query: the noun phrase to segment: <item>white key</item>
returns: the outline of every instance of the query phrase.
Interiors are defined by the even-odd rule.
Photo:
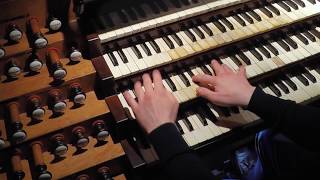
[[[127,102],[124,97],[122,93],[121,93],[117,95],[119,96],[118,97],[123,107],[126,108],[124,107],[128,108],[131,115],[131,117],[135,119],[136,118],[134,113],[130,106],[127,104]]]
[[[137,45],[136,46],[140,52],[142,56],[144,61],[146,64],[148,68],[152,67],[156,65],[156,62],[150,57],[152,56],[148,56],[140,45],[139,44]]]
[[[156,52],[150,44],[149,42],[144,43],[146,44],[146,45],[149,49],[152,55],[153,56],[151,56],[155,63],[155,65],[157,65],[165,63],[167,61],[164,61],[162,55],[161,57],[161,53],[156,53]]]
[[[188,43],[183,37],[181,34],[183,32],[179,31],[181,32],[177,32],[176,34],[182,42],[183,44],[183,46],[182,47],[186,50],[188,54],[194,54],[196,52]]]
[[[197,126],[204,136],[206,140],[208,140],[214,137],[215,136],[210,130],[208,125],[204,126],[204,125],[199,118],[199,114],[198,116],[196,115],[192,115],[191,118],[193,118],[194,124],[195,122]]]
[[[139,68],[135,62],[135,61],[127,51],[127,49],[124,49],[122,50],[128,61],[128,63],[126,63],[126,64],[131,72],[134,73],[139,71]]]
[[[146,64],[142,58],[140,59],[137,58],[137,57],[131,48],[130,47],[125,49],[124,50],[124,51],[126,55],[129,54],[130,54],[132,58],[135,62],[135,63],[141,71],[146,69],[148,68]]]
[[[108,55],[109,54],[104,54],[103,56],[105,61],[107,64],[109,68],[110,69],[112,74],[114,78],[117,78],[122,76],[122,72],[120,71],[119,66],[114,66],[111,60]]]
[[[193,146],[197,144],[196,140],[195,142],[195,137],[190,132],[182,120],[178,120],[177,123],[179,123],[179,124],[182,129],[184,133],[185,134],[182,134],[183,137],[186,142],[189,146]]]
[[[207,140],[208,138],[204,132],[203,131],[202,132],[200,128],[195,121],[192,116],[191,116],[187,117],[187,118],[191,124],[193,128],[193,131],[192,131],[197,138],[198,138],[199,142],[203,142]]]
[[[218,44],[223,44],[229,42],[233,41],[232,40],[232,39],[228,34],[224,33],[223,33],[211,22],[206,24],[211,30],[212,32],[213,30],[215,40],[218,42],[220,43]],[[220,42],[222,41],[218,39],[217,36],[222,38],[223,42],[223,43]]]
[[[265,61],[271,69],[276,69],[277,67],[277,65],[270,59],[272,58],[269,58],[262,53],[259,48],[255,48],[257,52],[258,51],[260,53],[263,58],[263,61]]]
[[[208,106],[210,110],[216,118],[220,118],[220,117],[219,113],[215,110],[212,104],[208,103],[207,102],[207,106]]]
[[[118,53],[115,51],[112,52],[117,60],[118,64],[119,64],[119,68],[122,74],[122,76],[128,75],[132,73],[131,72],[128,67],[122,60]]]

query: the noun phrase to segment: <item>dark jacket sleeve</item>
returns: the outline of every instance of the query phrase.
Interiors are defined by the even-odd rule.
[[[163,167],[166,174],[170,179],[177,180],[195,180],[193,179],[209,180],[216,179],[211,173],[209,169],[205,166],[198,156],[190,149],[178,131],[176,127],[173,123],[168,123],[159,127],[150,133],[149,137],[158,155]]]
[[[248,106],[248,110],[252,111],[266,121],[271,123],[283,133],[293,140],[297,143],[313,151],[320,151],[319,131],[320,133],[320,109],[314,107],[301,105],[289,100],[285,100],[266,94],[260,89],[257,87],[252,96]]]

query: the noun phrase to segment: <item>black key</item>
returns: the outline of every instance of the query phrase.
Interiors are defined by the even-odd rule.
[[[255,12],[253,11],[248,11],[248,13],[258,21],[262,21],[261,17]]]
[[[312,4],[316,4],[316,0],[307,0]]]
[[[281,92],[274,84],[271,83],[267,86],[271,89],[272,93],[273,91],[275,95],[279,97],[282,95]]]
[[[291,8],[286,4],[280,1],[276,3],[278,4],[278,5],[288,12],[291,12]]]
[[[162,38],[168,46],[170,49],[174,49],[175,48],[173,42],[166,36],[162,37]]]
[[[183,43],[179,36],[176,34],[174,33],[170,35],[179,46],[183,46]]]
[[[309,43],[308,39],[303,36],[303,35],[299,33],[295,35],[298,39],[306,45],[310,44]]]
[[[149,41],[150,44],[155,51],[157,53],[161,53],[161,50],[159,46],[158,45],[150,35],[151,34],[146,33],[145,35],[145,39]]]
[[[191,86],[191,85],[189,81],[186,76],[182,73],[178,74],[179,77],[185,85],[187,87]]]
[[[290,92],[287,86],[280,80],[276,80],[275,82],[278,87],[284,92],[286,93],[284,94],[289,94]]]
[[[101,26],[105,27],[103,28],[109,27],[113,27],[115,25],[112,19],[108,13],[105,13],[101,15],[99,19],[101,20]]]
[[[130,18],[133,20],[137,20],[138,18],[135,12],[129,7],[127,8],[125,8],[125,10]]]
[[[251,65],[251,61],[250,60],[243,52],[239,52],[238,55],[247,65]]]
[[[221,112],[222,112],[224,116],[229,117],[227,116],[231,116],[231,114],[228,108],[226,107],[222,107],[220,106],[218,107]]]
[[[187,71],[187,72],[191,78],[196,75],[191,71],[191,69],[190,69],[188,70]]]
[[[305,3],[301,0],[293,0],[295,3],[304,8],[305,7],[306,7]]]
[[[141,43],[140,45],[144,52],[149,56],[153,55],[152,54],[150,50],[146,44],[145,43]]]
[[[193,30],[198,36],[199,37],[202,39],[205,39],[204,33],[199,29],[200,28],[196,26],[196,27],[191,28],[193,29]]]
[[[117,51],[119,55],[124,63],[128,63],[128,59],[127,58],[122,50],[123,49],[121,49]]]
[[[198,118],[202,124],[203,126],[207,126],[208,124],[207,120],[204,118],[206,117],[204,117],[199,114],[195,114]]]
[[[315,70],[320,76],[320,67],[316,67]]]
[[[182,128],[178,122],[175,123],[181,135],[185,134],[184,133]]]
[[[235,57],[237,56],[232,55],[230,56],[229,56],[232,61],[239,67],[242,65],[241,61],[237,58]]]
[[[299,9],[298,5],[293,2],[290,0],[285,0],[287,1],[283,1],[287,4],[292,8],[296,10],[297,10]]]
[[[269,50],[276,56],[279,55],[279,51],[270,43],[266,43],[265,45],[268,49]]]
[[[111,61],[114,66],[118,66],[119,65],[117,61],[117,60],[112,52],[110,53],[108,53],[108,55]]]
[[[122,21],[124,23],[128,23],[129,22],[129,18],[128,20],[126,13],[124,9],[120,9],[122,10],[118,11],[118,15]]]
[[[240,112],[238,107],[234,106],[233,106],[229,108],[231,112],[235,114],[239,114]]]
[[[153,12],[153,13],[158,14],[160,13],[160,9],[156,6],[156,3],[155,5],[153,1],[148,1],[148,3],[147,3]]]
[[[249,50],[259,61],[263,61],[263,57],[262,56],[256,49],[252,48]]]
[[[309,31],[311,34],[319,39],[320,39],[320,32],[315,29],[313,29]]]
[[[194,129],[190,121],[186,118],[184,118],[183,121],[187,127],[189,131],[193,131]]]
[[[245,11],[244,13],[240,13],[241,17],[242,17],[251,24],[255,23],[254,22],[252,18],[247,14],[246,13]]]
[[[313,42],[316,42],[316,38],[310,33],[307,31],[303,31],[305,32],[302,32],[306,37],[307,38]]]
[[[233,24],[224,17],[222,15],[218,15],[219,18],[223,24],[231,30],[234,30],[234,28]]]
[[[278,16],[280,15],[280,11],[273,6],[273,5],[270,4],[266,6],[268,9]]]
[[[183,4],[186,6],[190,5],[190,2],[187,0],[180,0],[182,3]]]
[[[301,74],[297,74],[296,76],[298,80],[304,84],[306,86],[308,86],[309,85],[309,81],[303,76]]]
[[[271,12],[267,9],[265,7],[262,7],[258,9],[264,13],[264,14],[270,18],[274,17],[273,16],[272,12]]]
[[[209,36],[213,36],[213,33],[209,27],[200,19],[196,19],[196,25],[201,27]]]
[[[131,46],[132,51],[134,52],[138,59],[139,59],[143,58],[141,53],[137,47],[135,46],[137,45],[132,45],[134,46]]]
[[[144,10],[138,5],[133,5],[133,7],[136,11],[140,17],[145,18],[146,16],[146,14]]]
[[[188,30],[190,29],[185,29],[183,32],[189,37],[192,42],[196,42],[196,38],[192,32],[190,31]]]
[[[222,33],[226,32],[226,28],[214,17],[212,17],[211,20],[214,25],[222,32],[224,32]]]
[[[211,71],[204,65],[200,65],[201,70],[206,74],[211,75],[212,75]]]
[[[279,39],[276,41],[284,50],[289,51],[290,51],[290,48],[283,40]]]
[[[182,7],[179,0],[170,0],[171,3],[177,8],[181,8]]]
[[[303,71],[303,75],[307,78],[313,83],[316,83],[317,81],[315,77],[308,71],[304,69]]]
[[[232,19],[233,17],[240,25],[245,26],[246,26],[246,24],[244,20],[236,14],[232,15]]]
[[[261,53],[267,57],[267,58],[271,58],[271,56],[270,52],[266,49],[265,48],[265,47],[261,45],[257,47]]]
[[[161,53],[161,49],[160,48],[154,40],[150,40],[149,42],[152,47],[155,51],[157,53]]]
[[[183,46],[183,43],[179,36],[175,33],[173,29],[169,27],[166,28],[168,34],[170,34],[170,35],[179,46]]]
[[[284,39],[284,41],[288,44],[293,48],[296,49],[298,48],[298,44],[294,41],[288,36],[286,35]]]
[[[168,6],[165,4],[166,3],[161,0],[156,0],[158,1],[154,1],[156,4],[157,2],[157,4],[161,9],[163,11],[167,12],[168,10]]]
[[[177,91],[177,89],[175,85],[169,77],[168,77],[164,79],[172,91]]]
[[[295,91],[298,89],[296,84],[289,78],[287,76],[283,76],[282,78],[285,83],[292,89]]]

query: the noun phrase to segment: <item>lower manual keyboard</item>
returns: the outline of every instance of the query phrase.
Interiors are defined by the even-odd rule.
[[[290,71],[278,76],[270,81],[260,84],[260,88],[261,87],[265,93],[284,99],[291,100],[300,103],[314,98],[320,95],[320,68],[319,64],[314,66],[298,67]]]
[[[248,124],[259,119],[259,117],[252,113],[239,107],[226,108],[224,107],[218,107],[209,103],[208,103],[203,106],[202,105],[198,106],[195,111],[189,112],[183,117],[177,118],[176,125],[182,136],[186,142],[191,148],[198,145],[229,132],[234,128],[239,127],[243,125]]]

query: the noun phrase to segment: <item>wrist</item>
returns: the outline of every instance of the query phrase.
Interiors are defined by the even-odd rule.
[[[246,107],[246,105],[247,107],[249,103],[254,92],[256,87],[250,85],[243,95],[243,103],[242,101],[241,105]]]

